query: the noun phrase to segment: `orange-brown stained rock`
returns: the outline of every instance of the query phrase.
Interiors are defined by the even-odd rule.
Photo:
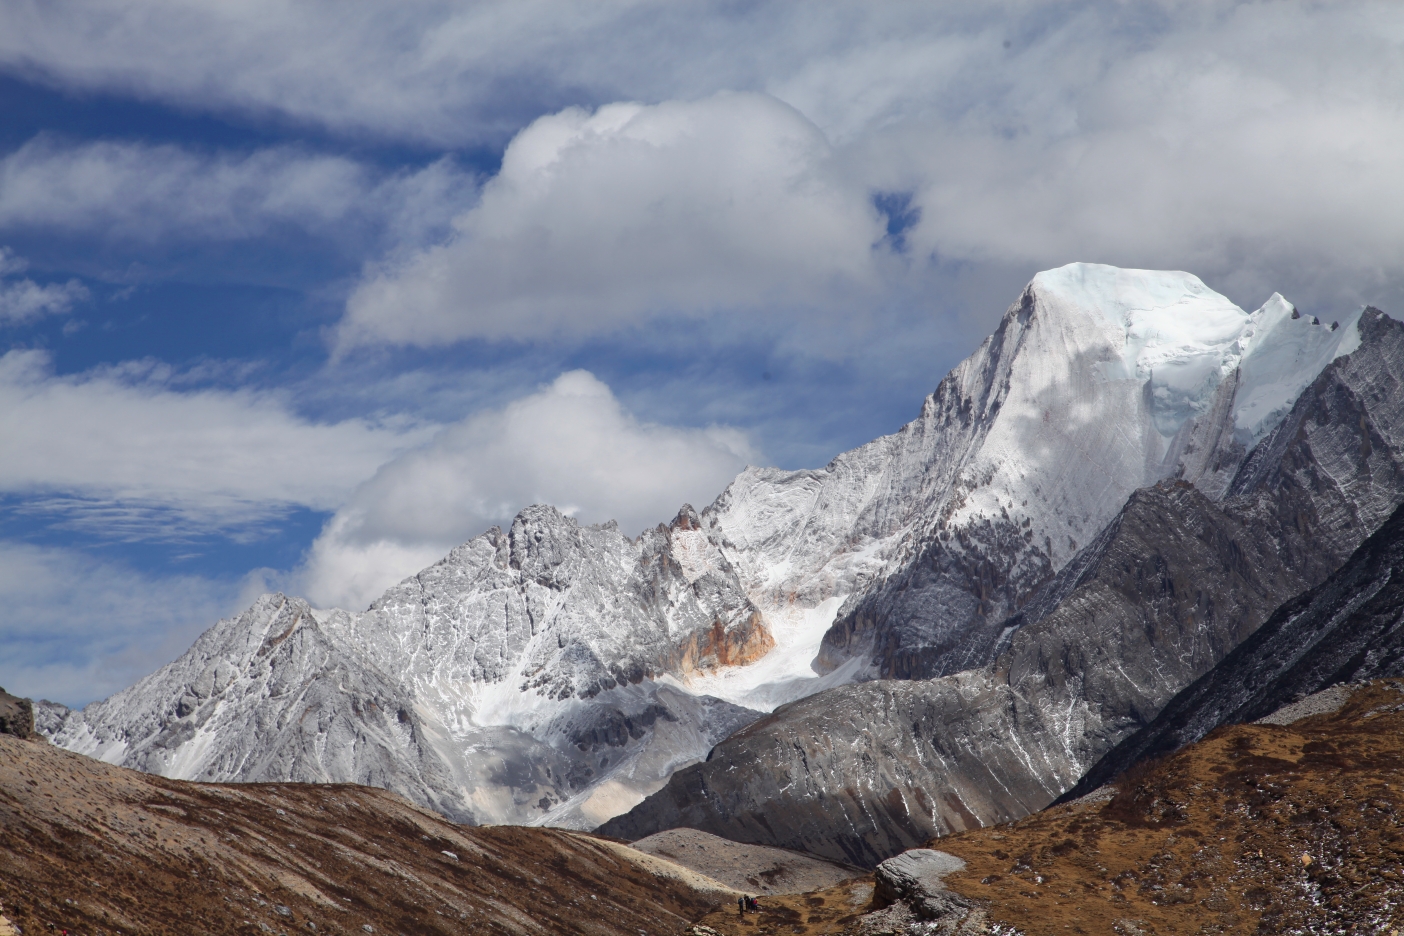
[[[676,665],[668,667],[685,675],[692,672],[712,670],[728,666],[742,666],[758,660],[775,646],[775,641],[764,625],[759,612],[754,612],[743,621],[728,628],[720,621],[714,621],[710,630],[693,634],[678,648]]]
[[[632,858],[613,842],[559,830],[506,827],[460,827],[385,791],[350,785],[249,784],[210,785],[168,780],[112,766],[37,742],[0,736],[0,911],[28,934],[49,933],[48,924],[82,934],[304,933],[377,934],[485,933],[672,934],[733,897],[690,886]]]

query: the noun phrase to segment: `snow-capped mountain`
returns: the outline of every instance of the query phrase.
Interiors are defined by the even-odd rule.
[[[984,648],[968,637],[978,665],[931,680],[880,680],[841,686],[782,708],[725,740],[701,763],[676,772],[665,788],[599,830],[629,839],[679,825],[697,828],[732,839],[794,848],[868,866],[943,833],[1020,818],[1049,804],[1122,739],[1146,725],[1181,690],[1235,650],[1260,644],[1258,625],[1290,635],[1271,650],[1293,660],[1326,631],[1313,659],[1335,669],[1363,668],[1355,656],[1393,618],[1376,607],[1359,632],[1336,631],[1333,615],[1355,592],[1333,598],[1315,621],[1299,627],[1300,592],[1324,580],[1404,502],[1404,325],[1371,308],[1356,320],[1360,345],[1317,374],[1283,420],[1242,460],[1235,445],[1209,461],[1240,464],[1218,497],[1178,477],[1138,489],[1106,527],[1017,613],[984,630]],[[1231,672],[1215,684],[1221,698],[1252,694],[1271,665],[1252,665],[1247,686]],[[893,579],[917,592],[925,580],[906,571]],[[1390,666],[1387,639],[1377,643]]]
[[[974,666],[1000,637],[1000,623],[1033,596],[1114,518],[1136,488],[1173,475],[1210,487],[1227,480],[1326,364],[1360,342],[1355,319],[1329,325],[1302,317],[1278,295],[1248,314],[1190,275],[1077,264],[1037,275],[991,337],[943,380],[912,423],[812,471],[748,468],[701,515],[686,506],[673,521],[631,540],[611,525],[583,528],[551,507],[528,507],[507,531],[491,530],[389,591],[365,612],[314,612],[296,599],[268,596],[243,616],[218,623],[185,656],[120,694],[78,712],[45,712],[43,729],[64,747],[171,776],[207,780],[356,780],[381,784],[456,816],[481,821],[593,825],[627,810],[729,734],[780,704],[872,676],[928,676]]]

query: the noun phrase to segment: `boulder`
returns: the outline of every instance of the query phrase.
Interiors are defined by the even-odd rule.
[[[875,871],[874,907],[881,909],[900,902],[906,904],[919,919],[944,923],[939,932],[960,933],[983,931],[984,914],[975,903],[946,888],[943,882],[944,875],[965,869],[965,861],[953,855],[932,849],[912,849],[880,863]]]

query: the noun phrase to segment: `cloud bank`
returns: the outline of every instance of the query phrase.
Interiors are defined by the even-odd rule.
[[[454,238],[366,281],[350,299],[339,336],[343,345],[376,341],[425,346],[470,337],[530,339],[610,330],[660,310],[690,313],[730,307],[816,307],[872,289],[879,280],[873,252],[885,229],[864,187],[835,173],[829,145],[821,132],[792,108],[764,95],[726,94],[700,101],[609,105],[592,113],[574,108],[537,120],[514,139],[477,205],[456,220]]]
[[[448,550],[495,525],[507,526],[518,510],[533,503],[551,503],[586,524],[616,520],[628,536],[671,518],[685,501],[701,507],[712,501],[743,466],[760,458],[740,431],[721,427],[694,429],[651,425],[632,418],[604,383],[585,371],[563,373],[552,384],[501,409],[477,414],[441,431],[432,442],[386,463],[338,510],[312,548],[299,584],[310,599],[323,605],[362,609],[388,586],[441,558]]]

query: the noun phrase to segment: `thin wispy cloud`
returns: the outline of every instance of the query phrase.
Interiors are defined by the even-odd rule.
[[[195,575],[146,575],[119,561],[86,555],[76,550],[0,541],[0,591],[7,613],[0,617],[0,644],[4,645],[3,685],[8,692],[80,705],[110,695],[183,652],[194,637],[220,616],[232,613],[264,586],[257,576],[221,581]]]
[[[291,146],[268,147],[245,152],[208,152],[176,145],[125,141],[71,142],[41,135],[0,159],[0,229],[28,228],[148,243],[187,241],[191,236],[214,242],[253,239],[281,229],[298,229],[332,241],[355,237],[358,246],[384,250],[424,243],[427,237],[443,237],[453,216],[477,199],[475,177],[444,157],[418,169],[387,171],[341,156],[320,154]]]
[[[90,296],[88,289],[75,279],[64,282],[40,284],[29,278],[19,276],[29,265],[8,248],[0,247],[0,326],[22,324],[50,315],[65,315]]]
[[[111,368],[64,376],[53,373],[51,358],[45,352],[14,350],[0,357],[0,434],[7,442],[0,464],[0,492],[34,498],[34,509],[49,509],[69,520],[88,512],[91,523],[104,511],[121,519],[119,536],[131,536],[133,523],[147,516],[156,539],[169,534],[168,514],[179,514],[185,523],[220,529],[262,523],[294,506],[331,511],[380,464],[425,439],[434,427],[377,424],[359,419],[323,425],[298,416],[278,393],[173,388],[159,368]]]

